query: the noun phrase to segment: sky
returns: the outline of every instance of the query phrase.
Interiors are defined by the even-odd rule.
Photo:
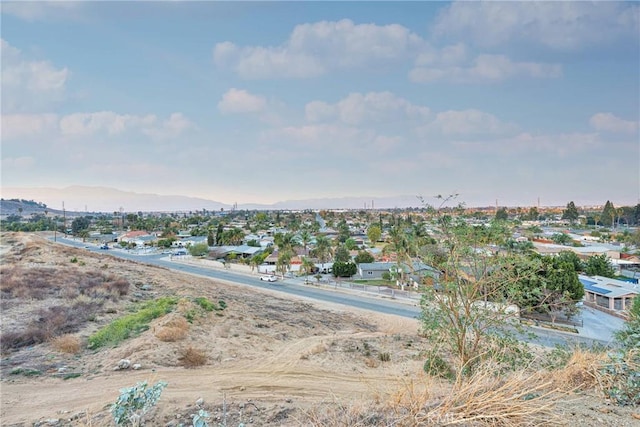
[[[2,187],[63,187],[75,185],[110,187],[125,191],[199,197],[227,203],[274,203],[279,201],[331,197],[457,194],[467,205],[544,206],[575,204],[637,204],[640,200],[640,4],[632,2],[214,2],[203,1],[125,2],[1,2],[2,73],[1,124]]]

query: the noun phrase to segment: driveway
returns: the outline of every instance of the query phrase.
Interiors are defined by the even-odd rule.
[[[583,320],[583,326],[577,328],[581,336],[599,340],[601,341],[610,342],[614,340],[614,332],[622,329],[625,322],[624,320],[595,309],[590,307],[582,306],[580,314],[576,317],[581,317]]]

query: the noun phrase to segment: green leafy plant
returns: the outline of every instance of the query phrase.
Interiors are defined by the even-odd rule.
[[[621,406],[636,406],[640,405],[640,353],[637,349],[628,351],[626,354],[622,351],[613,352],[609,354],[609,359],[602,369],[602,373],[609,379],[609,383],[605,390],[606,395],[616,403]]]
[[[204,409],[200,409],[197,414],[192,414],[192,426],[195,427],[208,427],[208,422],[210,418],[210,414],[206,411]]]
[[[146,381],[143,381],[130,388],[124,388],[120,390],[120,395],[115,403],[111,405],[110,411],[116,425],[129,426],[140,426],[144,417],[157,403],[164,388],[168,385],[166,382],[160,381],[149,388]]]
[[[128,315],[115,320],[89,337],[89,348],[95,349],[107,345],[116,345],[122,341],[147,329],[150,321],[171,312],[177,303],[177,298],[165,297],[157,300],[147,302],[138,310]]]
[[[208,311],[212,311],[217,309],[216,305],[215,304],[204,297],[198,297],[195,299],[195,303],[205,310]]]

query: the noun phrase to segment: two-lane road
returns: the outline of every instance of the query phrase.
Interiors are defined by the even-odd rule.
[[[90,245],[67,238],[58,238],[56,242],[86,249],[91,251],[157,266],[189,274],[197,275],[263,289],[267,289],[299,297],[342,305],[348,307],[411,318],[418,318],[420,313],[420,307],[406,303],[401,303],[390,299],[372,298],[358,293],[338,292],[307,285],[292,279],[281,280],[274,283],[260,281],[259,278],[227,270],[212,269],[195,265],[167,260],[167,255],[156,254],[140,255],[121,250],[103,250],[94,245]],[[553,347],[557,345],[580,344],[591,346],[595,344],[606,345],[610,342],[539,328],[530,330],[538,336],[532,338],[521,336],[522,340],[549,347]]]

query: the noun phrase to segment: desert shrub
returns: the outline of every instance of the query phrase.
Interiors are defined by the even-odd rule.
[[[218,305],[222,311],[223,310],[227,307],[227,306],[226,302],[222,300],[220,300],[218,301]]]
[[[423,365],[424,372],[432,376],[449,379],[453,379],[454,375],[453,371],[446,361],[438,354],[434,352],[428,354],[426,359]]]
[[[111,405],[110,411],[116,425],[121,425],[125,426],[129,425],[138,426],[143,424],[144,417],[157,403],[163,390],[167,386],[166,382],[160,381],[149,388],[147,382],[145,381],[136,384],[136,386],[128,388],[124,388],[120,390],[120,394],[115,403]]]
[[[107,345],[116,345],[131,336],[136,335],[147,329],[150,321],[171,312],[177,303],[177,298],[165,297],[156,300],[150,301],[144,304],[137,310],[133,313],[115,320],[89,337],[89,348],[95,349]]]
[[[378,359],[382,362],[387,362],[391,360],[391,358],[390,353],[386,352],[380,352],[378,355]]]
[[[189,323],[182,317],[175,317],[166,322],[166,323],[155,332],[156,337],[160,340],[166,342],[172,342],[180,340],[186,338],[189,327]]]
[[[39,310],[35,312],[35,319],[28,323],[24,329],[9,331],[2,331],[1,342],[2,351],[43,343],[52,339],[60,335],[77,332],[82,324],[89,320],[94,316],[97,309],[101,306],[100,302],[79,300],[68,306],[54,306]]]
[[[53,338],[50,342],[53,348],[59,352],[71,354],[75,354],[79,352],[81,348],[81,343],[79,338],[69,334],[64,335]]]
[[[555,404],[564,396],[552,388],[551,381],[543,375],[522,369],[508,374],[495,375],[499,372],[494,364],[481,364],[476,367],[471,375],[458,375],[451,391],[435,405],[426,405],[422,401],[422,411],[415,417],[416,425],[479,425],[502,426],[531,425],[551,425],[560,423],[559,415],[555,411]]]
[[[193,368],[204,365],[207,361],[207,357],[205,352],[190,346],[183,350],[181,356],[178,360],[181,362],[184,367],[189,368]]]
[[[627,352],[619,351],[609,353],[608,358],[604,364],[601,371],[605,379],[605,393],[612,401],[621,406],[636,406],[640,405],[640,349],[633,349]]]
[[[76,258],[75,256],[71,258],[70,261],[72,263],[78,263],[78,261],[77,256]]]
[[[217,308],[215,304],[204,297],[199,297],[195,298],[195,303],[205,310],[208,311],[212,311],[217,309]]]

